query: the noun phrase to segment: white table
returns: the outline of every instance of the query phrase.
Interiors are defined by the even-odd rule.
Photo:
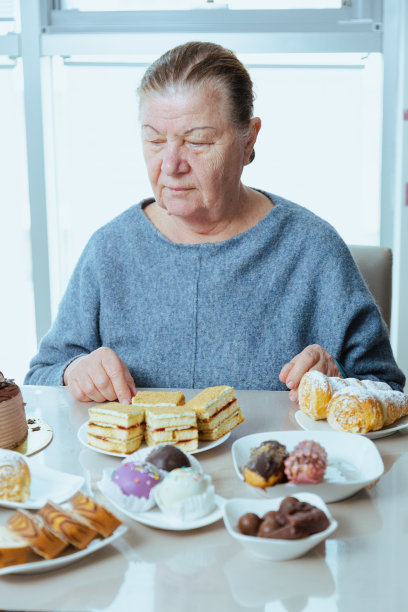
[[[194,531],[182,532],[163,531],[144,526],[119,514],[129,530],[122,539],[75,564],[46,574],[24,576],[12,575],[0,578],[0,606],[1,610],[81,611],[88,610],[157,612],[266,610],[271,611],[342,611],[399,612],[408,609],[407,581],[408,519],[408,434],[399,433],[375,442],[385,463],[385,474],[377,485],[341,502],[330,504],[330,510],[340,526],[331,537],[301,559],[287,562],[268,562],[251,557],[228,535],[222,521]],[[54,428],[54,439],[48,447],[33,457],[33,461],[72,473],[84,475],[96,498],[109,506],[95,486],[104,468],[117,466],[121,460],[86,449],[77,439],[77,429],[87,418],[87,405],[74,401],[64,388],[27,386],[22,389],[28,415],[42,418]],[[294,416],[295,408],[285,392],[259,392],[243,391],[237,393],[246,421],[235,429],[226,443],[197,456],[204,468],[212,477],[217,493],[226,497],[258,496],[249,486],[238,479],[234,471],[230,450],[232,442],[238,437],[255,432],[298,429]],[[0,512],[0,524],[4,524],[11,512],[3,508]],[[185,391],[187,399],[197,392]]]

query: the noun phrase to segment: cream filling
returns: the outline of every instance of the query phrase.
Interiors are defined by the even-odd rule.
[[[170,414],[160,413],[161,414],[152,413],[153,420],[154,419],[161,419],[178,418],[191,417],[195,417],[196,414],[195,411],[186,411],[180,414],[168,413]],[[150,415],[147,415],[148,419]]]
[[[137,407],[138,409],[137,405],[134,410],[129,412],[121,411],[113,410],[115,409],[109,410],[100,408],[94,409],[90,408],[89,411],[89,415],[98,414],[118,415],[123,416],[130,416],[137,415]]]
[[[171,402],[159,403],[153,402],[148,403],[136,402],[132,402],[132,404],[137,407],[142,407],[146,408],[155,407],[178,407],[178,404]]]

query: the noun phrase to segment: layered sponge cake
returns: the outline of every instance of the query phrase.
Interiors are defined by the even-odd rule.
[[[147,445],[168,444],[172,444],[184,451],[193,451],[198,449],[198,435],[196,413],[186,406],[152,406],[146,409],[146,426],[145,439]]]
[[[179,406],[185,404],[185,395],[180,391],[175,392],[159,391],[139,391],[132,399],[132,404],[139,406],[145,409],[152,406],[171,407]]]
[[[198,437],[196,416],[194,411],[185,407],[185,395],[180,391],[175,392],[161,391],[139,391],[132,401],[135,406],[139,406],[144,409],[146,426],[145,437],[146,444],[150,446],[161,444],[172,444],[180,448],[185,451],[195,451],[198,447]]]
[[[126,454],[134,452],[138,449],[143,439],[144,431],[144,410],[141,406],[120,404],[119,402],[111,402],[89,408],[88,437],[88,443],[97,448],[111,452],[124,453]]]
[[[209,441],[217,440],[229,432],[238,425],[244,421],[244,419],[233,388],[229,386],[217,386],[207,388],[202,391],[187,403],[186,407],[194,410],[197,417],[197,424],[200,440]]]

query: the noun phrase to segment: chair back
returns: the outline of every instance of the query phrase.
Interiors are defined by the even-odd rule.
[[[390,328],[391,316],[392,290],[392,250],[386,247],[372,246],[348,245],[352,255],[376,302],[387,325],[389,331]]]

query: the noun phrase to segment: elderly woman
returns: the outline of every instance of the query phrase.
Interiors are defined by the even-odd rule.
[[[139,88],[144,155],[154,196],[130,208],[93,235],[78,262],[63,299],[55,323],[43,340],[26,379],[26,384],[65,384],[79,401],[130,400],[137,387],[199,388],[224,383],[243,389],[291,389],[290,397],[296,401],[298,382],[308,369],[317,369],[329,375],[340,375],[339,362],[349,376],[382,380],[401,390],[405,378],[393,359],[385,324],[345,244],[331,226],[305,209],[278,196],[245,186],[241,181],[242,168],[251,162],[262,120],[253,116],[253,89],[248,72],[232,52],[212,43],[188,43],[163,54],[146,72]]]

